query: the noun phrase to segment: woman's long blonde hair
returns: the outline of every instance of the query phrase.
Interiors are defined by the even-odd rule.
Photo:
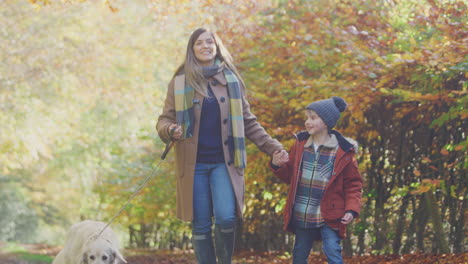
[[[216,33],[204,28],[197,28],[191,35],[187,45],[187,48],[184,62],[179,66],[175,73],[173,77],[183,73],[185,74],[185,79],[188,85],[192,86],[195,90],[197,92],[204,96],[208,95],[207,94],[207,82],[204,76],[203,77],[202,67],[195,55],[193,49],[194,44],[200,35],[206,32],[210,32],[215,42],[216,48],[216,58],[225,63],[225,67],[227,67],[234,73],[241,83],[242,86],[245,87],[244,83],[232,61],[232,57],[223,44],[221,40]]]

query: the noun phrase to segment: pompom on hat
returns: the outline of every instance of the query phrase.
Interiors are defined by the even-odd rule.
[[[313,102],[306,107],[306,109],[312,110],[317,113],[317,114],[323,121],[329,129],[332,129],[336,124],[340,117],[340,113],[344,111],[347,107],[347,104],[344,99],[340,97],[334,96],[334,97],[327,99]]]

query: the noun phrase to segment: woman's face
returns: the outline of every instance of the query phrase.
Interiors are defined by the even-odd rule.
[[[216,54],[216,45],[213,37],[211,33],[209,32],[204,32],[198,37],[193,46],[193,49],[195,56],[202,66],[210,66],[213,64]]]

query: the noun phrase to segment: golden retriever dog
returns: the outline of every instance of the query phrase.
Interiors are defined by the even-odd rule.
[[[87,220],[73,225],[67,235],[67,239],[63,249],[59,253],[54,260],[52,264],[110,264],[127,263],[126,261],[119,252],[120,244],[115,234],[110,227],[107,227],[102,234],[98,238],[97,236],[106,225],[105,223]]]

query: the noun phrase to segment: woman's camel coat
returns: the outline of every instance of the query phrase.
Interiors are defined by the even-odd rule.
[[[203,96],[195,92],[195,97],[200,103],[194,105],[195,122],[194,126],[193,137],[186,139],[177,141],[174,145],[176,164],[177,190],[177,217],[186,221],[191,221],[193,217],[193,186],[199,131],[199,124],[201,109],[203,102]],[[227,83],[223,73],[221,72],[209,79],[212,90],[220,106],[221,120],[221,126],[225,162],[229,172],[230,177],[235,193],[237,204],[237,212],[238,216],[242,217],[242,211],[244,200],[244,169],[236,168],[231,160],[227,143],[228,133],[229,100],[227,88]],[[275,151],[284,149],[278,141],[271,138],[257,121],[256,116],[250,112],[250,106],[245,97],[245,90],[242,86],[242,98],[243,112],[245,136],[254,143],[262,151],[270,155]],[[159,117],[156,127],[158,134],[164,142],[168,142],[170,139],[168,128],[170,125],[176,123],[176,117],[174,95],[174,85],[184,85],[184,75],[178,75],[169,84],[163,112]]]

